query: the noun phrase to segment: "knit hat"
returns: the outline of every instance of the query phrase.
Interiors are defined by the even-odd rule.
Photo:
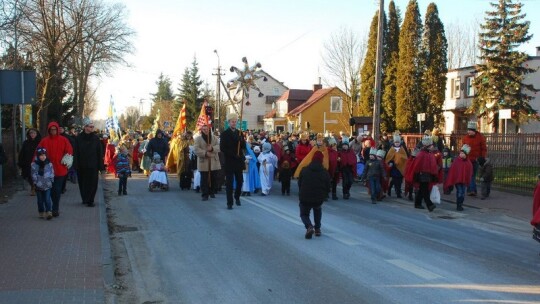
[[[38,147],[36,150],[36,155],[39,156],[45,154],[43,155],[47,155],[47,151],[46,148],[42,147]]]
[[[377,155],[377,149],[372,147],[370,150],[369,155]]]
[[[344,145],[349,146],[349,141],[347,140],[342,140],[341,145],[344,146]]]
[[[313,162],[322,163],[324,158],[324,156],[322,152],[320,151],[316,151],[313,156],[312,161]]]
[[[476,131],[477,129],[477,125],[476,121],[468,121],[467,125],[467,129],[470,130]]]
[[[93,124],[92,120],[88,117],[86,117],[82,119],[82,122],[83,126],[87,126],[88,125]]]
[[[385,150],[381,149],[376,152],[376,156],[379,157],[384,158],[386,154]]]
[[[226,114],[228,115],[226,117],[227,121],[234,120],[238,120],[238,116],[237,114],[233,112],[233,113]]]
[[[272,147],[270,143],[266,142],[265,142],[262,147],[262,149],[263,153],[267,152],[271,152],[270,151]]]
[[[464,152],[467,156],[470,152],[471,148],[468,144],[464,144],[461,149],[460,151]]]
[[[331,146],[333,145],[337,145],[337,143],[334,137],[330,137],[328,140],[328,144]]]
[[[424,136],[422,140],[422,145],[425,147],[427,147],[433,144],[433,141],[431,136]]]

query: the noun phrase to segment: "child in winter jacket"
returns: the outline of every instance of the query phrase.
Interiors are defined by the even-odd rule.
[[[52,164],[47,157],[47,150],[42,147],[38,147],[36,151],[37,156],[35,160],[31,165],[31,174],[36,193],[38,207],[39,217],[49,220],[53,217],[52,211],[51,190],[54,179],[54,170]]]
[[[280,180],[282,186],[281,189],[282,195],[290,195],[290,187],[292,175],[292,171],[290,167],[290,165],[288,161],[283,161],[281,164],[279,171],[279,182]]]
[[[494,178],[493,171],[493,166],[491,163],[489,158],[480,157],[476,158],[479,165],[478,174],[481,184],[481,200],[485,200],[489,196],[492,182]]]
[[[386,177],[385,169],[381,161],[376,157],[377,149],[371,148],[369,155],[369,159],[366,164],[362,176],[362,180],[366,180],[370,188],[371,192],[371,198],[372,204],[376,204],[376,201],[381,191],[381,178]]]
[[[453,159],[451,155],[450,154],[450,150],[446,147],[444,148],[443,149],[442,165],[443,175],[443,184],[447,179],[450,168],[453,161]],[[452,189],[453,191],[453,186],[449,186],[449,188],[444,190],[443,193],[446,194],[451,194]]]
[[[125,145],[120,145],[118,153],[114,156],[114,163],[116,175],[119,179],[118,191],[118,195],[127,195],[127,181],[128,177],[131,177],[131,167],[130,169],[128,150]]]
[[[449,186],[454,185],[456,190],[456,197],[457,211],[463,211],[463,205],[465,194],[466,189],[470,182],[472,176],[473,168],[471,161],[468,159],[468,155],[471,149],[469,145],[464,144],[460,151],[459,156],[455,159],[450,168],[449,173],[447,179],[444,184],[444,189],[448,189]]]

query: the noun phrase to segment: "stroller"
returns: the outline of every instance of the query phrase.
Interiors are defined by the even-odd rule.
[[[166,191],[169,189],[168,178],[166,170],[165,165],[161,159],[160,154],[154,153],[152,162],[150,168],[151,173],[149,177],[149,191],[152,192],[157,189],[160,189]]]

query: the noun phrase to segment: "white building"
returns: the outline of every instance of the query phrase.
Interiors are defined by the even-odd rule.
[[[472,104],[472,100],[475,93],[473,84],[475,75],[475,66],[469,66],[448,71],[447,76],[447,80],[445,101],[443,107],[443,113],[445,120],[445,124],[443,132],[448,134],[452,131],[466,131],[468,120],[476,120],[475,115],[464,114],[468,107]],[[536,89],[540,89],[540,47],[537,47],[537,52],[536,56],[531,56],[529,60],[525,63],[529,67],[537,71],[526,75],[524,83],[533,85]],[[521,133],[540,133],[540,122],[532,120],[527,124],[523,124],[520,128]],[[540,93],[528,92],[526,93],[535,97],[529,102],[533,109],[540,111]],[[491,133],[493,130],[493,125],[488,123],[487,119],[480,120],[480,127],[479,131],[485,133]],[[515,125],[510,118],[506,122],[502,121],[501,125],[504,129],[505,124],[507,124],[506,133],[513,133],[515,129]],[[501,129],[503,133],[506,130]],[[496,124],[500,122],[492,122]]]
[[[275,102],[288,88],[282,83],[271,76],[263,70],[259,70],[259,74],[266,76],[267,81],[263,81],[263,78],[260,78],[255,81],[260,90],[265,95],[262,97],[258,97],[258,92],[252,89],[249,92],[249,100],[250,106],[246,105],[247,100],[244,100],[242,120],[247,122],[246,129],[264,129],[264,115],[272,110]],[[235,112],[232,104],[227,104],[227,113]],[[241,103],[236,101],[235,105],[240,113]],[[229,94],[232,96],[234,92],[235,88],[230,88]]]

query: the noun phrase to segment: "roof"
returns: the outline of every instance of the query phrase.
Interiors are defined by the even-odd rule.
[[[278,98],[278,101],[285,100],[299,100],[304,101],[308,100],[313,93],[313,91],[312,90],[294,89],[290,89],[286,91]]]
[[[277,113],[277,109],[275,108],[273,109],[269,112],[264,115],[264,118],[274,118],[276,113]]]
[[[309,107],[314,104],[335,88],[328,88],[326,89],[320,89],[314,92],[308,100],[288,113],[288,115],[296,115],[302,112]]]

